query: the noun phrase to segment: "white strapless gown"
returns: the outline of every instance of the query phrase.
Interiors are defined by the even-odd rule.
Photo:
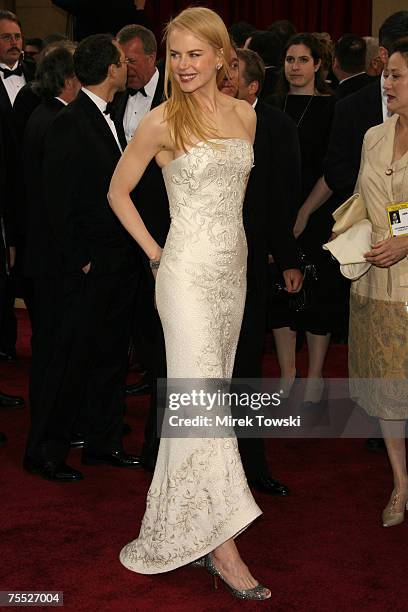
[[[215,140],[208,144],[199,144],[164,167],[163,172],[170,205],[171,225],[162,256],[156,284],[156,301],[165,336],[168,378],[231,378],[246,296],[246,241],[242,220],[242,207],[247,181],[253,162],[253,148],[247,140],[231,138]],[[235,438],[162,438],[155,471],[147,497],[146,509],[139,535],[121,550],[120,559],[124,566],[135,572],[151,574],[169,571],[199,558],[242,531],[261,513],[248,487]]]

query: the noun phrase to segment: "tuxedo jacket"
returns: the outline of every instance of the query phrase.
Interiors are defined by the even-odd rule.
[[[24,134],[22,150],[22,171],[24,180],[25,196],[24,232],[26,239],[24,254],[23,269],[26,276],[33,277],[43,277],[56,276],[57,272],[56,262],[57,258],[55,246],[51,238],[52,234],[52,229],[45,206],[43,188],[43,169],[45,140],[47,132],[57,114],[65,108],[64,104],[55,98],[39,103],[29,119]]]
[[[324,166],[324,176],[328,185],[333,191],[335,196],[341,201],[346,199],[353,193],[359,171],[362,146],[365,133],[370,128],[383,122],[381,86],[379,77],[373,83],[340,101],[336,104],[329,144]]]
[[[8,238],[7,236],[8,232],[7,225],[8,227],[7,208],[8,200],[4,197],[0,197],[0,223],[1,227],[0,232],[0,317],[2,310],[2,302],[4,295],[4,284],[6,276],[6,247]],[[3,131],[3,125],[2,116],[0,112],[0,194],[4,194],[6,185],[6,173],[4,152],[2,135]]]
[[[352,77],[341,83],[339,83],[335,90],[335,96],[337,100],[342,99],[358,91],[364,87],[368,85],[372,84],[375,78],[370,76],[366,73],[362,73]]]
[[[37,94],[34,89],[32,83],[28,83],[22,88],[21,88],[16,97],[13,107],[14,124],[18,141],[22,142],[25,128],[30,117],[33,112],[41,102],[41,98]]]
[[[147,167],[141,179],[133,192],[132,191],[131,197],[148,230],[162,248],[166,240],[170,224],[170,217],[168,200],[164,182],[161,170],[153,158]],[[127,146],[123,123],[124,116],[129,95],[126,91],[117,96],[114,103],[115,109],[114,121],[117,129],[119,139],[123,149]],[[159,77],[151,108],[155,108],[163,102],[164,90],[164,67],[160,62],[158,65]]]
[[[267,264],[267,255],[271,253],[281,270],[299,267],[298,252],[293,234],[293,227],[301,197],[301,173],[300,150],[296,126],[289,116],[278,109],[272,107],[258,99],[255,109],[257,117],[257,125],[254,146],[254,166],[251,172],[244,201],[243,216],[248,245],[248,276]]]
[[[21,186],[20,165],[20,152],[21,140],[18,135],[14,120],[13,109],[2,78],[0,78],[0,115],[3,126],[1,136],[4,153],[4,163],[6,168],[5,196],[9,203],[9,238],[11,243],[15,244],[15,237],[17,232],[18,218],[19,214],[18,205],[21,199],[20,184]],[[35,71],[35,66],[34,62],[26,62],[22,62],[23,73],[28,84],[33,80]]]
[[[44,201],[53,230],[53,239],[62,271],[66,273],[78,271],[91,261],[93,274],[113,273],[118,270],[128,257],[131,239],[110,208],[107,197],[111,178],[121,154],[118,144],[108,124],[99,109],[85,93],[80,92],[76,100],[66,107],[56,116],[47,133],[45,141],[43,171]]]

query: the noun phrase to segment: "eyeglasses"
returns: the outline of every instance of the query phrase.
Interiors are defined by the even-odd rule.
[[[12,40],[17,41],[23,40],[22,39],[22,35],[19,33],[12,34],[6,33],[0,35],[0,40],[7,42],[11,42]]]
[[[129,64],[133,62],[127,58],[123,59],[125,60],[119,60],[116,64],[117,67],[119,67],[123,64],[127,65],[128,64]]]

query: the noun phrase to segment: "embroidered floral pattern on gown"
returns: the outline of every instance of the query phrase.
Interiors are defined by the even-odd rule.
[[[189,152],[166,165],[163,170],[170,206],[171,223],[156,282],[156,300],[165,336],[168,378],[227,379],[231,378],[245,302],[247,246],[242,220],[242,206],[247,182],[253,161],[253,147],[243,139],[222,139],[194,146]],[[249,490],[235,438],[162,438],[155,471],[147,498],[146,509],[138,538],[125,546],[121,551],[120,560],[128,569],[147,574],[169,571],[199,558],[246,528],[261,512]]]

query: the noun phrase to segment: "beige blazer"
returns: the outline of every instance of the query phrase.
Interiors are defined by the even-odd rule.
[[[371,221],[373,230],[372,239],[374,244],[390,236],[386,207],[392,202],[408,201],[408,151],[398,162],[392,163],[394,148],[395,126],[399,116],[395,115],[385,122],[368,130],[364,138],[360,169],[355,191],[361,194],[367,210],[367,217]],[[408,301],[408,259],[404,259],[389,268],[380,268],[372,266],[364,276],[352,283],[351,292],[375,299],[388,301],[403,302]]]

